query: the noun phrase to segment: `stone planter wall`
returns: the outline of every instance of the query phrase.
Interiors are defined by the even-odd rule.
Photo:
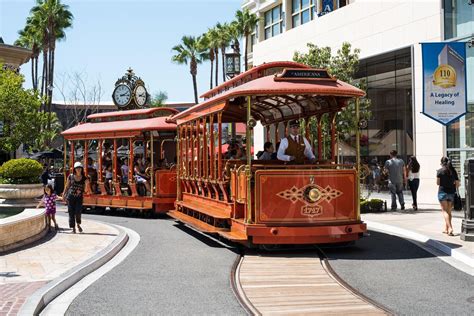
[[[0,219],[0,253],[6,251],[16,248],[35,241],[43,237],[47,233],[45,219],[45,209],[25,209],[22,213],[4,219]]]
[[[42,196],[44,192],[43,190],[43,186],[40,182],[40,184],[0,184],[0,199],[11,200],[25,199],[26,200],[34,199],[35,197]]]

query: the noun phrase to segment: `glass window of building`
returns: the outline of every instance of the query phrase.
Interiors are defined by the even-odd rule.
[[[413,155],[413,129],[412,106],[412,82],[411,49],[405,48],[397,51],[362,60],[355,78],[364,80],[367,86],[367,96],[371,103],[370,111],[372,115],[366,129],[362,131],[361,142],[361,156],[364,162],[376,161],[383,164],[388,158],[390,151],[395,149],[406,162],[408,156]]]
[[[315,0],[292,0],[292,27],[296,27],[300,25],[308,22],[312,20],[316,16],[315,7]]]
[[[468,36],[472,36],[474,33],[474,5],[469,5],[467,0],[443,0],[444,14],[444,23],[445,39],[460,38]]]
[[[264,17],[264,38],[266,39],[270,38],[279,34],[283,31],[282,6],[281,3],[280,5],[277,6],[265,12]]]
[[[466,49],[466,62],[467,99],[467,114],[459,119],[448,125],[446,129],[447,137],[447,154],[459,174],[464,174],[464,162],[470,158],[474,158],[474,89],[469,89],[474,81],[474,47],[469,47],[467,44]],[[460,194],[464,195],[464,181],[461,181]]]

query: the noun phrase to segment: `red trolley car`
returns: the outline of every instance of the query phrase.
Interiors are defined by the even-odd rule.
[[[176,173],[175,169],[176,149],[175,141],[176,133],[176,124],[166,121],[170,116],[177,113],[177,109],[167,108],[153,108],[94,114],[87,116],[87,122],[66,130],[62,134],[65,139],[64,149],[69,148],[69,157],[65,154],[65,175],[71,172],[75,161],[82,161],[86,175],[91,179],[92,194],[84,196],[84,206],[119,208],[141,210],[152,210],[157,213],[163,213],[174,208],[174,203],[176,199]]]
[[[178,124],[177,197],[174,210],[167,212],[170,216],[203,232],[217,234],[228,239],[248,246],[275,244],[314,244],[347,242],[357,240],[366,230],[366,225],[360,220],[359,205],[359,154],[355,165],[345,165],[337,163],[336,138],[337,114],[355,97],[357,118],[359,98],[365,95],[363,91],[331,77],[325,70],[311,69],[306,66],[291,62],[272,62],[254,68],[211,90],[204,95],[205,101],[170,118]],[[285,125],[289,120],[302,119],[300,130],[310,139],[308,121],[313,116],[317,121],[318,137],[314,141],[313,149],[316,153],[316,161],[292,164],[276,160],[255,160],[252,152],[254,128],[258,120],[266,129],[265,138],[276,143],[285,132]],[[223,139],[223,127],[225,123],[246,123],[246,156],[242,159],[232,159],[222,153]],[[322,135],[323,116],[327,116],[331,126],[330,133]],[[330,153],[323,152],[324,142],[330,142]],[[359,136],[357,130],[356,136],[357,152]]]

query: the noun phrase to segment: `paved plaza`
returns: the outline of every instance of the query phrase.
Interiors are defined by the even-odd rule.
[[[57,233],[50,233],[43,239],[28,247],[7,253],[0,258],[1,273],[0,278],[0,315],[17,315],[22,305],[30,298],[52,284],[63,275],[97,255],[111,244],[119,235],[118,229],[108,224],[84,218],[84,234],[72,234],[67,227],[67,219],[64,207],[60,207],[58,219],[61,230]],[[447,263],[466,274],[474,275],[473,252],[473,244],[460,240],[459,233],[461,222],[460,213],[456,214],[453,220],[456,236],[450,237],[441,233],[443,222],[439,209],[421,209],[415,212],[411,210],[404,211],[363,214],[361,218],[368,223],[369,230],[387,233],[403,237],[436,254]],[[167,219],[150,220],[142,219],[129,219],[117,217],[100,217],[104,219],[113,219],[112,223],[125,223],[131,220],[147,223],[148,231],[155,226],[163,232],[162,223],[170,223]],[[227,266],[231,265],[231,261],[223,267],[223,286],[226,286],[224,280],[229,276],[225,272]],[[213,248],[219,252],[228,250],[213,247],[210,239],[204,246]],[[151,275],[158,275],[144,265],[152,264],[143,262],[143,271],[149,271]],[[179,231],[187,235],[191,230]],[[208,278],[215,278],[209,270]],[[172,285],[171,278],[167,282],[168,286]],[[168,242],[176,243],[177,240],[172,239]],[[192,238],[188,242],[193,243],[194,237],[188,236]],[[172,311],[173,307],[169,306],[168,312]],[[201,259],[206,260],[207,253]],[[159,249],[149,244],[153,249]],[[160,249],[164,250],[163,246],[159,245]],[[133,281],[129,286],[135,286]],[[172,225],[170,229],[176,230]],[[171,264],[167,269],[173,268]],[[200,310],[205,313],[205,308]],[[224,302],[228,301],[227,297]]]

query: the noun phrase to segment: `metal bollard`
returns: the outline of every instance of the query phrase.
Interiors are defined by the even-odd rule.
[[[465,186],[465,201],[466,201],[464,210],[465,214],[463,221],[462,219],[461,235],[461,239],[465,241],[474,241],[474,221],[473,217],[474,213],[474,158],[466,159],[464,168]]]

